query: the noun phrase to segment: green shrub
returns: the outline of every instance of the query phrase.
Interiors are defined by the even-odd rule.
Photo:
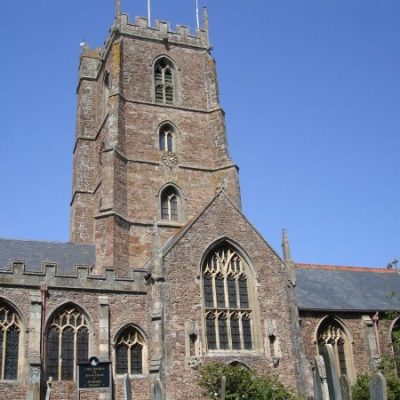
[[[216,399],[220,398],[220,392],[222,375],[226,377],[226,400],[297,400],[298,398],[293,392],[281,383],[273,376],[257,376],[251,371],[241,366],[235,366],[229,365],[219,362],[211,362],[200,367],[200,375],[199,384],[208,398]]]

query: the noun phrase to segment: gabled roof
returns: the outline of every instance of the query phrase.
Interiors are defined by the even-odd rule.
[[[215,195],[209,202],[194,218],[189,221],[182,227],[179,230],[175,235],[167,239],[162,246],[160,250],[162,255],[163,256],[167,255],[173,248],[185,235],[191,228],[210,207],[215,203],[217,199],[221,197],[231,206],[232,206],[257,234],[260,238],[271,251],[275,254],[277,258],[281,260],[281,257],[272,247],[258,231],[247,218],[243,213],[232,200],[225,192],[224,190],[219,190]],[[144,268],[151,270],[152,268],[152,261],[151,258]]]
[[[57,264],[59,273],[71,273],[76,265],[82,265],[93,266],[95,263],[95,246],[87,244],[66,243],[24,240],[0,239],[0,269],[8,269],[12,262],[22,262],[26,264],[28,270],[33,271],[40,271],[43,263]]]
[[[376,268],[345,267],[309,264],[296,264],[297,299],[300,310],[349,311],[381,311],[400,310],[400,276],[398,272],[392,269]]]

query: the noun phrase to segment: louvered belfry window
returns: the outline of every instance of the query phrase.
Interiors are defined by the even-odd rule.
[[[179,211],[178,213],[179,201],[178,196],[176,191],[173,187],[169,186],[162,191],[161,198],[161,217],[163,220],[176,221],[179,219]]]
[[[20,343],[20,330],[21,322],[18,316],[14,310],[4,302],[0,300],[0,380],[16,380],[18,377],[18,359]]]
[[[89,349],[89,332],[87,319],[77,306],[69,305],[56,312],[52,319],[47,331],[46,344],[46,364],[47,376],[51,377],[55,380],[76,380],[76,363],[88,361]]]
[[[245,263],[238,253],[229,244],[226,243],[213,250],[206,259],[203,268],[203,290],[205,311],[207,344],[208,350],[251,350],[253,347],[252,330],[252,311],[249,303],[248,286],[248,278]]]
[[[165,58],[161,58],[155,65],[154,72],[155,97],[156,103],[170,104],[174,104],[174,70],[171,62]]]
[[[143,374],[144,339],[137,329],[129,325],[118,337],[116,343],[116,374],[127,374],[132,375]]]

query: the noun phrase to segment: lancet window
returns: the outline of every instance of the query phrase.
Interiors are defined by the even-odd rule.
[[[2,301],[0,301],[0,380],[16,380],[18,377],[18,364],[20,345],[21,322],[17,314],[9,305]]]
[[[173,152],[174,150],[174,136],[175,136],[173,127],[169,124],[163,124],[159,130],[159,146],[160,150],[168,152]]]
[[[252,310],[250,306],[248,287],[248,278],[246,265],[238,253],[227,243],[213,250],[204,262],[202,274],[203,278],[203,290],[205,310],[207,346],[209,350],[250,350],[253,348],[252,325]]]
[[[73,305],[69,305],[56,312],[52,318],[47,331],[47,356],[46,360],[47,376],[51,377],[55,380],[76,380],[76,366],[78,362],[87,362],[89,351],[89,329],[88,322],[86,317],[79,308]]]
[[[122,331],[122,332],[118,337],[116,343],[116,374],[128,374],[130,375],[143,374],[144,356],[144,349],[145,343],[142,335],[134,327],[130,326]]]
[[[167,58],[163,58],[158,60],[154,68],[155,99],[157,103],[173,104],[174,100],[174,70],[171,62]]]
[[[169,186],[165,188],[161,194],[161,217],[163,220],[174,221],[179,221],[179,199],[178,194],[174,187]]]

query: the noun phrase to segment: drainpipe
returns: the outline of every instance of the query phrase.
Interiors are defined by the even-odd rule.
[[[377,349],[377,353],[379,358],[381,357],[380,344],[378,328],[379,316],[379,312],[377,311],[372,317],[372,319],[374,326],[376,342]]]

